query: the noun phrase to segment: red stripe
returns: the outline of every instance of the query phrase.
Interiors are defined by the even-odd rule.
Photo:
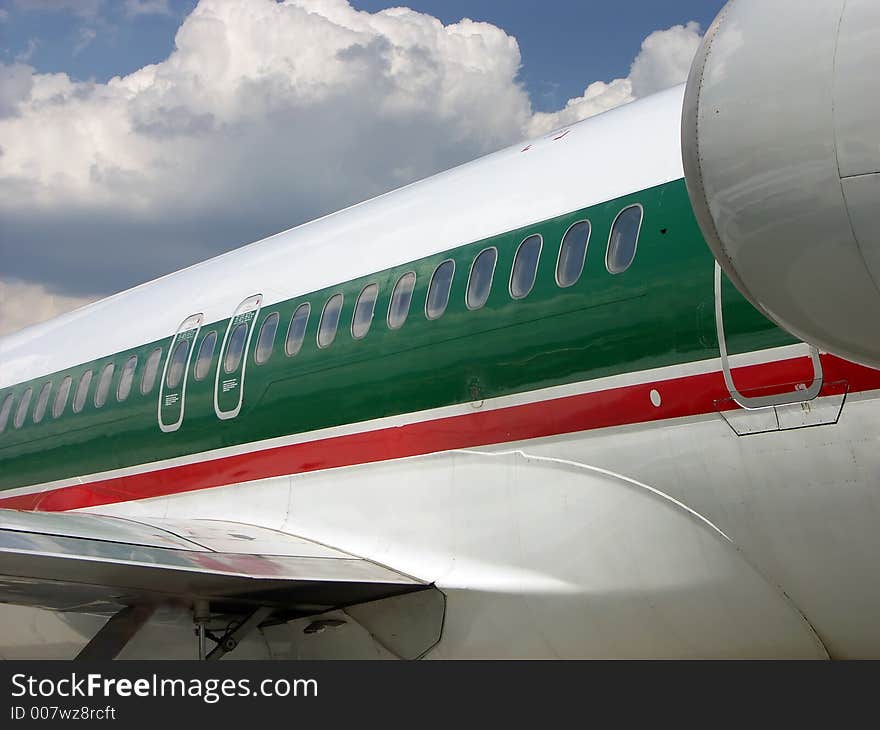
[[[59,511],[154,497],[273,477],[431,453],[623,425],[711,413],[738,407],[730,399],[720,371],[605,390],[487,411],[483,411],[272,448],[131,475],[100,480],[85,484],[0,499],[0,507],[44,511]],[[805,357],[735,369],[734,380],[744,394],[759,388],[761,393],[791,391],[798,382],[808,382],[812,375],[809,360]],[[847,388],[852,392],[880,389],[880,372],[828,355],[821,356],[825,375],[824,396]],[[662,403],[656,408],[649,399],[652,388],[660,392]]]

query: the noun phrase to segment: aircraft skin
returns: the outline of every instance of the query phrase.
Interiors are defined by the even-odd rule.
[[[447,598],[442,636],[426,657],[875,657],[880,655],[880,588],[873,576],[880,551],[877,429],[880,371],[823,352],[818,380],[805,345],[759,313],[725,278],[722,290],[723,330],[736,389],[743,395],[781,398],[776,408],[742,409],[724,378],[715,313],[715,261],[694,215],[684,180],[679,133],[684,87],[674,88],[100,301],[0,341],[0,508],[55,512],[75,510],[136,518],[213,519],[262,526],[346,551],[434,584]],[[268,628],[254,656],[389,656],[350,625],[315,638],[295,623]],[[70,652],[70,626],[87,636],[96,629],[80,616],[51,626],[46,616],[28,619],[32,635],[6,639],[5,656]],[[617,216],[634,205],[641,212],[633,262],[617,274],[608,248]],[[584,233],[590,223],[582,273],[560,285],[561,248],[567,234]],[[473,263],[487,248],[496,251],[491,290],[480,307],[467,299]],[[191,656],[185,628],[140,642],[131,655]],[[533,285],[517,293],[513,262],[522,244],[537,234],[541,247]],[[448,302],[437,317],[428,317],[429,287],[438,265],[455,262]],[[403,324],[389,325],[392,292],[409,271],[416,280]],[[318,342],[324,304],[339,293],[344,299],[332,341]],[[144,370],[157,347],[162,350],[154,383],[142,393]],[[376,284],[375,307],[355,322],[361,293]],[[288,327],[305,302],[311,307],[304,333]],[[68,375],[72,380],[59,416],[53,411],[59,386]],[[197,356],[205,339],[215,343],[201,373]],[[74,412],[78,384],[91,371],[80,412]],[[240,363],[226,357],[238,335],[245,346]],[[109,362],[114,366],[101,396],[100,380]],[[815,381],[819,397],[797,399]],[[184,367],[171,365],[180,341]]]

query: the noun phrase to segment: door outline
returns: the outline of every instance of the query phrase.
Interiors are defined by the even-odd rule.
[[[194,348],[204,317],[203,312],[187,316],[178,327],[173,337],[166,356],[160,382],[158,404],[158,421],[160,429],[163,433],[169,433],[177,430],[182,423],[185,411],[185,398],[188,375]],[[166,396],[166,381],[167,371],[176,345],[184,336],[191,341],[187,356],[182,379],[178,387]],[[163,407],[167,409],[179,404],[179,413],[176,420],[170,423],[165,423],[163,419]]]
[[[250,344],[263,299],[262,294],[256,294],[246,298],[237,306],[230,319],[220,348],[215,377],[214,398],[214,406],[217,417],[222,420],[235,418],[240,412],[242,405],[244,384]],[[223,410],[220,405],[219,398],[221,391],[221,374],[223,373],[227,342],[230,334],[236,325],[249,319],[249,325],[240,365],[240,374],[231,378],[227,377],[223,382],[223,394],[232,389],[238,389],[238,396],[237,403],[234,408]]]
[[[821,391],[824,380],[823,371],[818,349],[808,343],[813,370],[813,382],[804,389],[788,393],[751,397],[742,395],[734,384],[728,357],[723,320],[722,287],[721,267],[716,260],[714,272],[714,290],[716,329],[724,380],[731,397],[738,405],[747,410],[751,410],[806,402],[815,399]]]

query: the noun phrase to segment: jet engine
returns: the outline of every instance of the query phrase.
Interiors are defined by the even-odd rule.
[[[742,294],[773,321],[807,342],[848,359],[880,368],[880,2],[873,0],[730,0],[709,28],[690,70],[682,115],[682,148],[687,187],[700,227],[717,261]]]

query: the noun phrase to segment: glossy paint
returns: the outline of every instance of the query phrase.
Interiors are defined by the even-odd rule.
[[[717,355],[712,305],[713,263],[691,215],[681,180],[418,260],[300,297],[250,310],[247,353],[234,374],[226,373],[224,359],[229,320],[190,326],[200,318],[188,318],[181,327],[193,338],[186,371],[170,406],[163,368],[159,398],[159,426],[156,415],[156,386],[145,396],[136,388],[125,402],[95,407],[92,384],[83,412],[68,410],[59,419],[9,428],[0,437],[0,457],[7,466],[0,477],[0,487],[13,489],[74,479],[89,482],[88,475],[344,425],[484,400],[640,370],[704,360]],[[787,334],[773,327],[729,287],[725,305],[728,338],[735,353],[793,342]],[[645,209],[636,261],[626,272],[611,276],[604,265],[606,242],[618,212],[636,201]],[[574,286],[559,288],[555,273],[560,243],[571,224],[589,219],[592,229],[583,274]],[[520,242],[538,232],[545,240],[534,286],[526,298],[514,299],[506,286]],[[475,312],[466,306],[467,273],[475,256],[490,245],[499,251],[493,286],[485,306]],[[118,373],[132,354],[145,364],[148,354],[159,345],[166,363],[181,334],[55,373],[47,379],[55,383],[115,361]],[[441,319],[427,320],[423,308],[433,270],[446,258],[455,261],[456,272],[447,308]],[[394,331],[384,322],[394,284],[408,270],[417,273],[416,285],[406,324]],[[359,292],[374,281],[380,286],[374,319],[367,337],[355,340],[348,331]],[[315,344],[323,302],[341,291],[345,302],[336,339],[325,349]],[[287,358],[283,342],[292,313],[306,301],[313,309],[300,352]],[[255,333],[275,312],[281,315],[272,356],[261,366],[254,361]],[[193,354],[211,333],[218,333],[223,343],[212,361],[211,376],[195,380]],[[221,383],[248,373],[245,381],[228,394],[221,393]],[[14,387],[17,403],[21,393],[46,381],[43,377]],[[143,364],[135,370],[135,382],[140,382]],[[221,396],[230,402],[218,411]],[[99,441],[105,448],[89,448]]]
[[[873,476],[880,468],[876,429],[880,373],[829,355],[821,356],[826,378],[817,400],[795,406],[801,416],[737,408],[722,375],[714,318],[714,261],[702,237],[682,177],[678,143],[681,88],[573,126],[567,135],[550,135],[123,294],[0,343],[3,392],[37,391],[48,377],[55,382],[115,362],[117,377],[133,352],[139,360],[128,400],[95,408],[92,387],[84,410],[0,434],[0,506],[57,511],[81,509],[142,519],[239,521],[292,534],[371,560],[438,586],[448,598],[443,635],[428,657],[880,656],[880,634],[873,625],[880,601],[872,576],[880,544]],[[766,319],[726,282],[723,288],[724,326],[735,382],[742,393],[791,392],[806,387],[812,376],[805,348]],[[199,381],[190,356],[184,417],[173,433],[160,430],[158,384],[145,396],[137,386],[148,355],[159,345],[165,354],[181,322],[195,313],[204,316],[191,353],[214,331],[219,338],[211,370]],[[222,341],[241,302],[258,294],[239,411],[219,419],[216,399]],[[340,633],[305,639],[298,623],[265,631],[266,648],[275,657],[380,655],[353,619]],[[606,243],[615,216],[632,203],[645,209],[637,252],[631,268],[612,276],[605,267]],[[555,270],[560,242],[572,224],[587,218],[592,228],[584,271],[575,285],[559,287]],[[522,299],[511,298],[507,283],[519,243],[537,233],[543,242],[534,288]],[[476,254],[492,245],[498,252],[494,283],[484,308],[467,308],[466,275]],[[457,270],[444,316],[429,321],[424,308],[430,274],[449,257]],[[418,276],[409,315],[401,329],[388,328],[385,316],[394,284],[409,270]],[[372,326],[362,340],[351,337],[350,324],[357,296],[372,282],[379,290]],[[316,329],[325,300],[339,292],[346,300],[334,342],[319,349]],[[283,353],[287,321],[303,301],[312,305],[303,347],[293,358]],[[261,324],[276,311],[281,316],[272,357],[258,366],[253,355]],[[177,655],[180,637],[172,633],[140,651],[151,656]],[[68,622],[86,638],[93,626],[78,619]],[[760,434],[768,414],[778,428]]]
[[[880,91],[875,70],[880,62],[880,8],[874,0],[829,0],[811,5],[807,13],[798,0],[737,0],[728,3],[707,33],[691,69],[684,106],[682,136],[685,172],[696,213],[709,246],[730,278],[754,305],[790,332],[837,355],[875,366],[880,365],[880,343],[873,324],[880,318],[880,231],[875,210],[880,190]]]
[[[0,340],[0,388],[171,336],[185,317],[200,311],[208,323],[228,319],[242,300],[260,292],[264,307],[431,256],[469,242],[483,240],[683,178],[678,139],[683,87],[677,87],[570,127],[568,135],[552,134],[529,143],[519,144],[352,207],[142,285]]]

